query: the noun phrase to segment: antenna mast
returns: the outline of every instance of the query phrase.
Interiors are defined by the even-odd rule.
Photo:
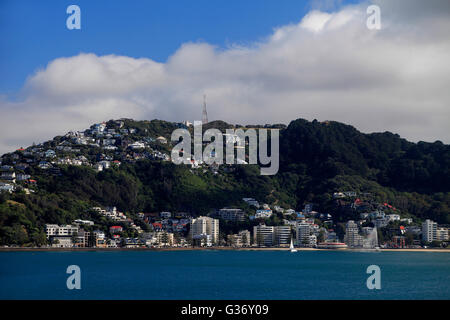
[[[204,100],[203,103],[202,121],[202,124],[204,124],[208,123],[208,119],[206,105],[206,95],[203,95]]]

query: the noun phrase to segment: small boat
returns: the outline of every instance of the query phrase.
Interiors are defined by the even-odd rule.
[[[293,243],[292,237],[291,239],[290,248],[290,252],[297,252],[297,251],[294,246]]]

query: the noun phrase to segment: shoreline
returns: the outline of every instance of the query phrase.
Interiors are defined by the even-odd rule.
[[[107,252],[130,251],[205,251],[282,251],[289,251],[289,248],[264,248],[252,247],[244,248],[222,247],[213,247],[203,248],[199,247],[167,248],[68,248],[34,247],[13,247],[9,248],[1,247],[0,252],[76,252],[103,251]],[[426,249],[422,248],[418,249],[381,249],[377,251],[373,250],[357,249],[332,249],[310,248],[295,248],[299,253],[309,251],[328,251],[351,252],[431,252],[450,253],[450,248],[441,249],[437,248]]]

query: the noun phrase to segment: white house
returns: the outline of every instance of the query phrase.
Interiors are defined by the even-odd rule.
[[[14,185],[10,184],[11,183],[6,183],[0,182],[0,192],[3,191],[7,192],[12,193],[15,189]]]
[[[17,174],[16,179],[19,181],[23,181],[27,180],[31,178],[31,176],[27,174]]]
[[[167,144],[167,139],[161,136],[160,136],[156,138],[156,141],[163,144]]]
[[[260,218],[267,219],[265,218],[270,218],[272,215],[272,210],[268,209],[264,209],[266,210],[256,210],[255,218],[257,219]]]
[[[396,214],[390,214],[386,216],[388,218],[389,222],[394,221],[400,221],[400,215]]]
[[[16,178],[16,176],[15,172],[2,172],[0,178],[0,179],[5,180],[13,181],[14,182]]]
[[[134,149],[143,149],[145,148],[145,144],[142,142],[138,141],[136,142],[135,142],[129,145],[129,148]]]

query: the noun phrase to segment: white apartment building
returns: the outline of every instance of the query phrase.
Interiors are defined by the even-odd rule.
[[[250,245],[250,233],[248,230],[245,230],[241,231],[237,234],[228,235],[227,239],[229,244],[230,245],[234,247],[249,247]]]
[[[68,225],[64,225],[60,226],[55,224],[47,224],[45,227],[46,235],[47,233],[47,238],[54,236],[70,236],[74,235],[78,233],[78,227],[76,226]]]
[[[52,247],[64,248],[68,248],[73,247],[73,243],[71,237],[65,236],[56,236],[51,238],[53,239]]]
[[[255,245],[268,247],[275,246],[289,246],[291,238],[291,225],[277,226],[268,226],[260,224],[260,225],[254,227],[253,232],[253,240]]]
[[[437,240],[437,223],[431,220],[427,219],[422,224],[422,239],[426,242],[431,242]]]
[[[291,228],[288,224],[287,226],[276,226],[274,232],[275,230],[275,236],[274,234],[275,240],[275,244],[278,246],[289,246],[291,238]]]
[[[156,232],[155,235],[159,246],[173,246],[174,244],[174,235],[173,233],[163,232]]]
[[[311,224],[301,222],[297,224],[297,245],[309,245],[310,241],[311,231]]]
[[[194,243],[199,246],[204,247],[211,247],[213,244],[211,235],[203,234],[202,235],[198,235],[193,238]]]
[[[359,230],[357,225],[353,220],[349,220],[346,225],[346,232],[344,238],[344,242],[350,247],[361,247],[363,244],[363,237],[359,234]]]
[[[254,243],[255,244],[259,246],[264,246],[268,247],[273,246],[274,243],[275,227],[271,226],[268,226],[260,224],[260,225],[254,227],[253,231]]]
[[[191,220],[191,233],[193,238],[203,235],[207,235],[211,236],[212,243],[218,243],[219,237],[219,220],[208,217],[201,216]]]
[[[440,227],[436,229],[436,240],[439,241],[448,241],[449,239],[449,230],[448,228]]]
[[[96,239],[104,240],[105,238],[105,233],[103,231],[99,230],[95,230],[93,233]]]

